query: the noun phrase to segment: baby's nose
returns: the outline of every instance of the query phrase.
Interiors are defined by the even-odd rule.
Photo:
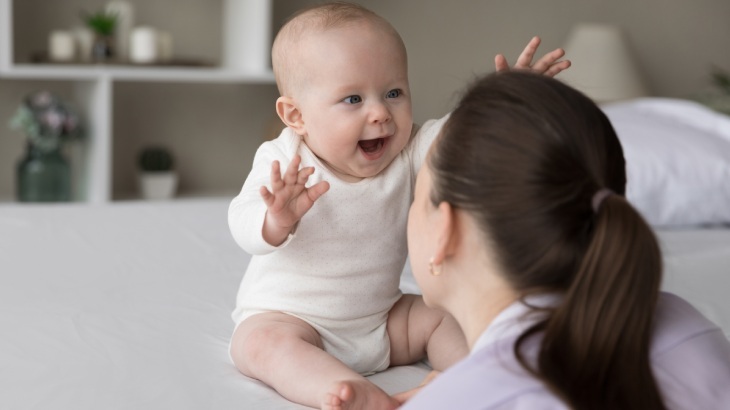
[[[390,111],[386,105],[382,103],[376,103],[371,110],[371,122],[376,123],[380,123],[389,121],[391,119],[391,115]]]

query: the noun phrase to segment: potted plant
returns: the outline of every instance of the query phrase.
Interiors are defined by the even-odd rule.
[[[175,194],[178,182],[178,177],[174,170],[174,159],[169,150],[161,146],[150,146],[141,150],[138,158],[140,190],[141,189],[142,198],[156,200],[172,198]]]
[[[95,35],[94,42],[92,48],[92,60],[99,62],[107,61],[112,58],[114,54],[113,45],[114,40],[113,38],[117,22],[117,17],[116,13],[104,11],[99,11],[94,13],[82,12],[81,17],[87,27],[93,31]]]
[[[12,118],[10,124],[11,128],[22,131],[27,139],[26,156],[17,164],[16,175],[16,188],[18,200],[24,202],[44,202],[67,201],[71,199],[71,174],[69,165],[62,152],[63,144],[83,136],[83,132],[79,116],[73,108],[48,91],[40,91],[31,94],[25,98]]]

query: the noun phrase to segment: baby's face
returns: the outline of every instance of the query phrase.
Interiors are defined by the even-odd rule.
[[[376,175],[386,168],[403,149],[409,140],[412,126],[411,100],[408,80],[406,55],[400,43],[389,33],[372,27],[365,23],[357,23],[346,27],[331,29],[316,33],[301,46],[298,69],[304,70],[299,95],[295,97],[304,122],[304,140],[310,149],[337,175],[349,182]]]

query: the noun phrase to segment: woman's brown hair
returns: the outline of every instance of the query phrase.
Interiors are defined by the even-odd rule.
[[[646,222],[624,198],[626,179],[622,147],[607,117],[589,98],[555,79],[524,72],[514,71],[486,76],[471,87],[445,125],[428,161],[434,178],[431,201],[436,205],[444,201],[473,214],[486,238],[493,245],[508,282],[523,295],[535,293],[560,293],[563,301],[518,339],[514,351],[522,366],[544,382],[559,397],[574,409],[664,409],[663,401],[650,367],[649,354],[653,316],[658,297],[662,267],[658,242]],[[540,343],[536,359],[527,358],[522,348],[534,336]],[[592,202],[597,192],[613,191],[594,209]]]

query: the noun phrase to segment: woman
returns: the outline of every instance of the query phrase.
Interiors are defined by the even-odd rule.
[[[730,405],[730,345],[721,330],[679,297],[659,291],[662,269],[660,249],[653,232],[624,196],[626,177],[622,148],[609,121],[596,105],[583,95],[552,78],[514,71],[488,76],[473,86],[450,117],[419,174],[408,226],[409,247],[413,272],[428,305],[452,313],[465,333],[472,354],[437,378],[406,404],[405,409],[573,408],[578,409],[715,409]]]

